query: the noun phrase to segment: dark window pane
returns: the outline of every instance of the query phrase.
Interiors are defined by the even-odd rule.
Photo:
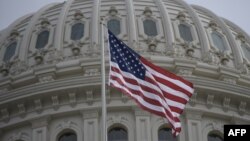
[[[224,139],[219,136],[215,134],[209,134],[208,137],[208,141],[224,141]]]
[[[77,141],[77,138],[75,134],[73,133],[66,133],[62,135],[61,135],[59,139],[59,141]]]
[[[116,127],[117,128],[112,128],[108,133],[108,141],[127,141],[128,140],[128,136],[127,131],[122,128]]]
[[[108,24],[108,29],[113,33],[116,35],[120,34],[121,30],[120,32],[120,21],[115,19],[110,19],[112,20],[109,20],[107,24]]]
[[[163,128],[159,130],[158,135],[158,141],[177,141],[177,139],[173,137],[172,133],[170,128]]]
[[[149,19],[143,21],[144,30],[144,33],[149,36],[156,36],[158,34],[157,31],[156,23],[152,20],[147,20]]]
[[[189,42],[193,41],[192,35],[191,32],[190,27],[184,24],[180,24],[179,27],[179,31],[180,35],[184,40]]]
[[[71,31],[71,39],[74,40],[80,40],[84,35],[84,24],[80,23],[77,23],[73,25]]]
[[[250,61],[250,49],[249,45],[248,47],[245,43],[241,45],[243,51],[246,58]]]
[[[39,34],[37,38],[36,47],[36,49],[40,49],[45,47],[47,45],[49,38],[49,31],[45,30],[47,31],[43,31],[40,33]]]
[[[216,32],[212,32],[212,36],[211,34],[213,42],[213,43],[218,49],[222,51],[226,50],[226,47],[224,43],[223,39],[220,34]]]
[[[16,45],[17,47],[17,42],[14,42],[10,44],[6,49],[3,60],[5,62],[9,61],[11,58],[12,57],[15,55]]]

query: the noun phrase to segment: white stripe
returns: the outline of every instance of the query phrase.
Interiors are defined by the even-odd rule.
[[[144,99],[137,95],[132,94],[128,89],[124,87],[119,84],[118,83],[118,82],[111,80],[110,82],[116,87],[120,88],[127,92],[131,96],[139,102],[144,106],[154,111],[161,112],[161,113],[165,113],[164,110],[164,108],[162,107],[158,107],[160,106],[153,105],[145,101],[144,100]],[[180,122],[176,122],[169,117],[168,118],[167,114],[164,114],[167,118],[172,124],[175,128],[181,127],[181,123]]]
[[[148,87],[155,90],[160,93],[164,98],[164,95],[163,95],[161,90],[156,86],[146,81],[144,81],[135,77],[136,76],[132,75],[129,73],[121,71],[119,68],[116,69],[120,70],[120,73],[115,74],[117,73],[112,71],[111,70],[110,74],[118,77],[123,80],[123,82],[124,83],[125,83],[125,79],[124,81],[123,79],[123,76],[137,81],[140,84]],[[181,103],[174,101],[168,100],[166,103],[171,106],[176,107],[182,109],[184,109],[185,105]],[[179,92],[175,92],[175,93],[171,95],[174,95],[178,97],[186,99],[188,101],[189,97],[188,99],[187,95],[183,94],[179,94]],[[134,90],[138,90],[138,89],[142,90],[141,89],[140,87],[133,88],[135,87],[128,86]],[[172,89],[170,88],[164,88],[163,90],[165,89],[166,92],[171,94],[171,92],[170,91],[166,91],[168,89]],[[118,67],[117,64],[113,63],[115,64],[112,63],[113,68],[114,67]],[[147,77],[151,77],[153,76],[149,76]],[[163,84],[158,83],[161,85]],[[121,76],[120,74],[121,72]],[[144,92],[146,92],[145,90]],[[150,98],[149,96],[148,98]],[[158,100],[157,98],[156,100]],[[178,94],[175,94],[176,93]],[[179,116],[179,113],[178,114]]]
[[[171,82],[180,87],[181,87],[186,90],[192,94],[194,91],[194,89],[193,88],[178,80],[167,77],[164,75],[160,73],[159,73],[150,67],[145,64],[143,64],[149,72],[158,77],[162,78]]]
[[[129,83],[124,80],[122,75],[118,73],[114,72],[112,72],[111,75],[118,77],[122,82],[123,83],[128,87],[133,90],[140,91],[141,91],[144,96],[151,99],[158,101],[159,101],[166,110],[171,111],[171,110],[168,105],[175,107],[183,107],[179,105],[181,104],[175,105],[178,103],[176,103],[168,101],[171,103],[167,103],[165,100],[167,99],[163,99],[159,97],[159,96],[152,93],[150,93],[146,91],[145,91],[140,87],[138,85],[134,85],[130,83]],[[179,117],[180,114],[173,111],[170,113],[173,113],[175,117]],[[133,79],[132,77],[131,79]],[[172,104],[176,104],[174,105]]]

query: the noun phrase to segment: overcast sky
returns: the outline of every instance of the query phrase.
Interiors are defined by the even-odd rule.
[[[250,0],[185,0],[187,3],[192,4],[199,5],[208,9],[212,11],[218,15],[218,16],[223,17],[233,22],[239,26],[243,29],[250,35],[250,15],[249,17],[250,11]],[[57,2],[62,2],[66,0],[0,0],[0,30],[4,29],[18,18],[26,14],[35,12],[41,8],[42,7],[50,3]]]

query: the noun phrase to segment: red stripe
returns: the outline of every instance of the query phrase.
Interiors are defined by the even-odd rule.
[[[164,108],[166,113],[170,118],[171,116],[171,119],[176,119],[176,117],[173,117],[173,116],[170,111],[169,111],[162,106],[162,104],[159,104],[161,103],[155,101],[155,100],[147,98],[148,97],[145,97],[141,91],[136,91],[132,89],[131,89],[123,83],[120,79],[121,78],[115,77],[113,78],[116,78],[111,80],[114,80],[120,85],[127,88],[130,92],[141,97],[147,102],[153,104],[151,105],[156,105]],[[132,97],[135,101],[137,99],[135,99]]]
[[[190,87],[193,88],[193,84],[190,82],[186,80],[181,77],[174,74],[161,68],[160,67],[153,64],[145,59],[146,58],[140,57],[141,62],[146,65],[148,66],[159,73],[161,73],[161,74],[166,76],[167,77],[178,80],[184,83]]]
[[[128,78],[127,77],[122,75],[121,71],[117,68],[113,67],[111,67],[111,70],[113,70],[117,73],[118,73],[122,76],[125,81],[126,82],[131,84],[134,85],[140,86],[142,89],[143,90],[150,93],[154,94],[158,96],[166,102],[165,99],[166,98],[170,99],[170,100],[178,102],[184,104],[188,102],[185,99],[169,94],[165,92],[163,92],[163,95],[157,91],[156,90],[144,85],[139,84],[136,80]],[[177,107],[171,106],[169,104],[169,108],[173,111],[180,114],[181,112],[182,114],[183,109],[181,109]],[[149,78],[145,78],[150,82],[148,83],[153,83],[153,85],[157,85],[154,81]],[[116,80],[119,78],[115,79],[117,77],[115,76],[111,76],[111,79]],[[149,101],[153,99],[149,99],[148,102],[151,103],[151,102],[152,101]],[[157,103],[153,102],[152,103],[156,104]],[[160,106],[162,105],[157,105]]]

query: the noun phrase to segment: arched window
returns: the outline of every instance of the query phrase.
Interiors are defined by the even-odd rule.
[[[77,141],[77,137],[75,133],[69,132],[62,134],[58,139],[58,141]]]
[[[118,127],[114,127],[116,128],[111,128],[113,129],[109,130],[108,135],[108,141],[127,141],[128,139],[128,134],[126,130],[122,128]]]
[[[120,21],[116,19],[112,19],[108,21],[107,26],[108,24],[108,29],[113,33],[116,35],[120,34],[121,30],[120,25]]]
[[[36,48],[36,49],[40,49],[45,47],[47,45],[49,38],[49,31],[47,30],[40,32],[37,37]]]
[[[157,33],[157,29],[155,21],[148,19],[147,19],[143,21],[144,31],[145,34],[149,36],[155,36],[159,33]]]
[[[3,60],[5,62],[9,61],[15,54],[17,43],[18,42],[14,42],[9,45],[7,47],[5,51],[4,57]]]
[[[190,42],[194,41],[193,40],[191,31],[190,27],[184,24],[179,24],[179,27],[178,25],[180,36],[181,36],[183,40]]]
[[[74,40],[80,40],[84,35],[84,24],[82,23],[77,23],[73,25],[71,29],[71,39]]]
[[[170,128],[161,128],[158,132],[158,141],[177,141],[177,140],[174,136],[173,138],[172,132]]]
[[[207,137],[208,141],[224,141],[224,139],[220,136],[216,134],[212,133],[210,133],[210,135],[209,133]]]
[[[213,42],[213,44],[221,51],[225,51],[226,49],[225,43],[224,43],[222,35],[219,33],[214,31],[214,33],[213,31],[211,35]]]
[[[242,49],[245,57],[250,61],[250,48],[247,44],[243,43],[244,44],[241,44]]]

